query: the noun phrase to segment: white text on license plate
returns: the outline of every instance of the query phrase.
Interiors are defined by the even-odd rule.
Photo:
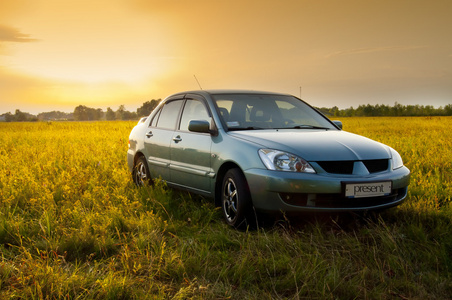
[[[387,181],[383,182],[379,182],[357,183],[349,183],[345,185],[345,196],[351,198],[372,197],[389,195],[391,193],[392,185],[392,181]]]

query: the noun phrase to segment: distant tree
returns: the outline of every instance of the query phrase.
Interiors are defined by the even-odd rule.
[[[133,112],[130,112],[126,110],[123,115],[123,120],[134,120],[138,119],[137,113]]]
[[[399,116],[403,115],[403,113],[404,109],[402,105],[396,102],[395,103],[395,104],[392,109],[392,114],[390,115],[395,116]]]
[[[126,110],[124,105],[120,105],[117,111],[116,112],[116,119],[119,120],[124,120],[124,115]]]
[[[18,122],[27,121],[27,115],[19,110],[20,109],[16,109],[14,117],[14,120]]]
[[[103,117],[103,113],[102,109],[97,109],[91,108],[81,105],[80,105],[75,108],[74,113],[74,119],[77,121],[85,121],[89,120],[91,121],[95,120],[99,120]]]
[[[78,105],[74,110],[74,119],[77,121],[85,121],[89,119],[88,110],[87,112],[87,107],[82,105]]]
[[[67,113],[59,111],[50,111],[52,112],[46,112],[40,113],[37,115],[37,119],[46,121],[51,120],[67,120],[71,119],[71,113]]]
[[[445,115],[450,116],[452,116],[452,104],[449,104],[445,106],[444,109]]]
[[[124,105],[120,105],[118,108],[118,110],[114,113],[117,120],[133,120],[138,118],[137,115],[137,113],[128,111],[126,110]],[[110,116],[108,117],[112,118],[113,116],[111,111],[109,114]],[[107,112],[108,114],[108,109]]]
[[[152,111],[159,103],[161,100],[162,99],[155,100],[154,98],[153,100],[145,102],[142,106],[137,109],[137,116],[139,117],[148,116]]]
[[[351,108],[345,109],[345,110],[342,114],[342,115],[347,117],[351,117],[355,116],[355,109],[353,107],[349,107]]]
[[[115,120],[116,118],[115,112],[109,107],[108,106],[106,113],[106,120]]]
[[[7,122],[13,122],[14,120],[14,115],[11,114],[11,112],[6,113],[4,115],[6,123]]]
[[[374,116],[374,107],[372,105],[368,104],[367,105],[363,107],[363,115],[368,116]]]
[[[88,120],[98,120],[97,116],[97,112],[96,110],[91,108],[87,108]]]
[[[335,106],[330,110],[332,115],[335,116],[339,116],[339,108],[336,106]]]
[[[104,119],[104,113],[102,109],[101,108],[97,108],[99,109],[96,109],[96,115],[97,119],[95,120],[99,120]]]

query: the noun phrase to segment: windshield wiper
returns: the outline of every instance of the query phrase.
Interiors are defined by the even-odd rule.
[[[332,128],[329,128],[325,127],[310,125],[299,125],[291,127],[288,128],[297,129],[323,129],[328,130]]]
[[[264,128],[252,126],[248,126],[250,127],[236,127],[228,128],[229,131],[233,131],[248,130],[255,130],[268,129],[270,128]]]

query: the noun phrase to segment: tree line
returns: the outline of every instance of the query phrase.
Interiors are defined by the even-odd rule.
[[[10,112],[0,115],[0,121],[13,122],[32,121],[38,121],[38,118],[35,116],[31,114],[24,112],[23,112],[18,109],[16,109],[15,114],[13,114]]]
[[[107,120],[135,120],[141,117],[148,116],[152,111],[156,107],[160,101],[160,99],[157,100],[153,99],[153,100],[145,102],[142,106],[138,108],[136,112],[131,112],[126,110],[124,105],[120,105],[118,109],[115,111],[109,107],[107,109],[105,113],[102,109],[90,108],[86,106],[80,105],[75,108],[73,114],[73,119],[76,121],[84,121]]]
[[[327,116],[344,117],[354,117],[377,116],[452,116],[452,104],[449,104],[443,107],[436,108],[430,105],[402,105],[396,102],[393,106],[379,104],[375,105],[368,104],[358,106],[356,109],[352,107],[344,109],[340,109],[336,106],[329,108],[322,107],[317,109]]]
[[[116,111],[108,107],[106,112],[99,108],[92,108],[82,105],[77,106],[72,113],[68,113],[57,111],[47,112],[41,113],[36,116],[16,109],[15,114],[8,112],[0,116],[0,120],[8,122],[21,121],[39,121],[62,120],[88,121],[105,120],[136,120],[144,116],[148,116],[162,99],[154,100],[144,102],[143,105],[134,112],[127,111],[124,105],[120,105]],[[370,105],[372,104],[360,105],[356,108],[351,107],[344,109],[340,109],[336,106],[329,108],[324,107],[316,108],[324,114],[331,117],[355,117],[378,116],[452,116],[452,103],[442,107],[436,108],[430,105],[402,105],[397,102],[392,106],[382,104]]]
[[[161,100],[154,100],[144,102],[142,106],[137,109],[136,112],[131,112],[125,109],[125,105],[120,105],[116,111],[115,111],[109,107],[104,111],[100,108],[93,108],[82,105],[76,107],[73,112],[69,113],[58,111],[45,112],[40,113],[36,116],[28,113],[22,112],[17,108],[14,115],[10,112],[0,115],[0,121],[12,122],[31,121],[52,121],[56,120],[63,121],[65,120],[70,121],[87,121],[110,120],[136,120],[144,116],[148,116]]]

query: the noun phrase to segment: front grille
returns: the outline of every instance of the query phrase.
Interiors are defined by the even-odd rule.
[[[319,161],[317,162],[327,173],[340,174],[353,174],[353,169],[355,161]],[[363,163],[366,167],[370,174],[371,173],[381,172],[387,170],[389,165],[389,159],[378,159],[376,160],[362,160]]]
[[[364,164],[370,173],[374,173],[384,171],[388,169],[388,165],[389,161],[388,159],[379,159],[377,160],[367,160],[363,161]]]
[[[354,161],[319,161],[321,162],[317,162],[327,173],[342,174],[352,174],[353,172]]]

